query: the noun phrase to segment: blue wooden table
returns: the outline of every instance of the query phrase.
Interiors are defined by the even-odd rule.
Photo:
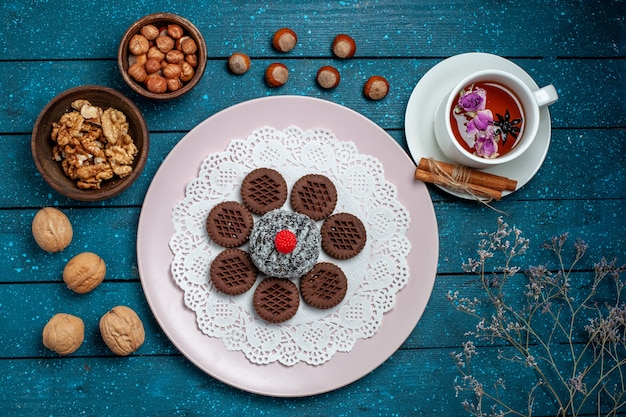
[[[530,241],[528,253],[518,261],[522,267],[544,264],[556,271],[556,259],[540,247],[541,243],[568,231],[568,249],[577,236],[589,245],[586,256],[575,267],[572,286],[584,288],[593,275],[593,265],[603,257],[626,262],[626,1],[572,1],[478,2],[429,0],[417,1],[199,1],[133,0],[100,2],[5,0],[1,7],[0,49],[0,138],[4,155],[0,170],[1,247],[0,273],[0,415],[198,415],[355,416],[464,415],[464,393],[456,397],[455,378],[459,376],[451,352],[460,352],[476,322],[455,309],[447,298],[451,291],[482,297],[477,275],[464,272],[461,264],[475,255],[480,231],[495,231],[499,212],[429,186],[439,228],[440,246],[437,281],[423,317],[399,350],[366,377],[335,391],[303,398],[273,398],[241,391],[204,374],[179,352],[160,329],[144,297],[137,266],[136,249],[137,225],[142,203],[153,176],[168,153],[194,126],[221,110],[250,99],[276,95],[301,95],[329,100],[355,110],[382,127],[408,152],[404,128],[404,113],[413,88],[429,69],[450,56],[468,52],[484,52],[504,56],[521,67],[540,85],[554,84],[561,99],[551,107],[552,139],[545,163],[528,185],[494,204],[509,225],[518,227]],[[41,109],[59,92],[87,83],[112,87],[132,98],[145,116],[151,135],[149,160],[139,180],[120,196],[101,203],[80,203],[57,194],[40,178],[30,154],[31,129]],[[205,36],[210,59],[203,79],[192,92],[171,102],[154,102],[138,96],[125,85],[117,69],[116,54],[121,35],[137,18],[163,10],[189,18]],[[121,303],[138,311],[146,330],[146,343],[133,355],[122,358],[111,353],[101,340],[96,324],[106,310]],[[33,215],[43,206],[59,207],[70,216],[76,234],[71,246],[60,254],[45,253],[35,244],[30,231]],[[43,347],[40,334],[49,317],[60,311],[73,312],[86,322],[85,342],[77,352],[65,358]],[[91,294],[79,295],[68,290],[60,277],[64,266],[71,257],[81,251],[95,251],[107,261],[107,280]],[[497,358],[499,350],[509,348],[484,342],[481,346],[492,353],[473,366],[485,381],[494,381],[509,367]],[[355,57],[345,62],[332,59],[329,44],[337,33],[350,33],[359,45]],[[361,94],[364,81],[372,74],[384,75],[391,84],[390,94],[380,102],[369,101]],[[320,66],[330,63],[341,69],[342,83],[333,91],[320,90],[312,77]],[[273,61],[285,62],[291,70],[287,85],[270,90],[263,80],[264,69]],[[299,36],[297,48],[284,55],[271,48],[271,36],[279,27],[291,27]],[[238,50],[253,58],[250,72],[238,78],[227,71],[226,59]],[[537,380],[531,371],[511,376],[505,395],[514,398]],[[558,407],[542,396],[532,415],[556,415]],[[599,415],[593,400],[580,415]],[[615,294],[604,289],[607,301]]]

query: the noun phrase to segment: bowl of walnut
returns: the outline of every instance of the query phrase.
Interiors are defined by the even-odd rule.
[[[32,133],[31,150],[36,167],[46,182],[57,192],[72,199],[82,201],[99,201],[111,198],[125,190],[137,179],[146,163],[149,147],[149,135],[147,126],[141,113],[132,101],[116,90],[102,86],[89,85],[73,88],[61,93],[55,97],[44,107],[35,123]]]
[[[148,98],[158,100],[166,100],[178,97],[190,91],[201,79],[206,66],[207,56],[206,44],[200,31],[187,19],[171,13],[155,13],[141,18],[129,27],[122,38],[118,50],[117,60],[120,73],[127,84],[137,93]]]

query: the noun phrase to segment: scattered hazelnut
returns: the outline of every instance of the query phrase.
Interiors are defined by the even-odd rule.
[[[139,34],[135,34],[130,39],[128,48],[130,53],[134,55],[138,55],[145,54],[148,50],[150,46],[148,40],[143,35]]]
[[[157,74],[153,74],[154,76],[146,78],[146,87],[150,92],[155,93],[164,93],[167,89],[167,82],[165,78]]]
[[[281,28],[273,34],[272,44],[275,49],[281,52],[286,52],[290,51],[296,47],[297,41],[297,37],[296,33],[292,30],[288,28]]]
[[[103,315],[99,323],[100,332],[105,343],[111,351],[120,356],[126,356],[136,351],[143,343],[145,339],[145,333],[143,325],[137,314],[131,308],[124,306],[117,306],[112,309]]]
[[[330,89],[334,88],[338,86],[340,82],[340,75],[339,71],[335,68],[331,66],[322,66],[318,71],[316,76],[316,80],[320,87],[326,89]]]
[[[171,24],[167,26],[167,35],[171,37],[171,38],[175,40],[181,38],[183,35],[183,30],[181,26],[177,24]]]
[[[367,81],[364,86],[364,95],[368,98],[372,100],[379,100],[384,98],[388,94],[389,90],[389,83],[384,77],[380,76],[371,76]]]
[[[72,226],[67,216],[61,211],[55,208],[47,207],[38,211],[34,217],[32,223],[32,230],[33,236],[37,244],[44,250],[48,252],[59,252],[66,248],[71,242],[73,235],[73,231]]]
[[[64,313],[58,313],[51,318],[45,326],[43,330],[42,339],[44,346],[53,351],[61,355],[68,355],[76,351],[81,345],[84,339],[84,322],[78,317]]]
[[[72,258],[66,265],[63,271],[63,279],[67,286],[76,293],[83,294],[87,293],[93,290],[104,280],[106,273],[106,266],[104,261],[96,254],[89,252],[83,252]]]
[[[265,79],[268,86],[273,87],[278,87],[283,85],[288,81],[289,72],[287,68],[284,64],[280,63],[272,63],[267,67],[265,74]]]
[[[346,59],[351,58],[355,55],[356,49],[356,44],[353,38],[345,34],[340,34],[335,37],[332,43],[332,49],[333,53],[336,57]]]
[[[146,39],[150,40],[154,40],[159,35],[159,31],[156,27],[156,26],[149,24],[151,25],[146,25],[141,28],[140,32]]]
[[[155,43],[157,47],[161,52],[166,53],[173,49],[175,44],[173,39],[168,36],[159,36],[155,39]]]
[[[233,53],[228,60],[228,67],[231,72],[235,74],[240,75],[245,73],[249,70],[250,66],[250,60],[249,56],[243,53]]]

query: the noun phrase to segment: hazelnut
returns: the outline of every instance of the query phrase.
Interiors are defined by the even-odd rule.
[[[139,34],[135,34],[130,39],[128,48],[129,52],[133,55],[141,55],[146,53],[150,47],[149,42],[143,35]]]
[[[42,338],[44,346],[53,351],[61,355],[68,355],[76,351],[81,345],[84,339],[84,322],[78,317],[64,313],[58,313],[51,318],[45,326],[43,330]]]
[[[148,59],[154,59],[160,62],[161,61],[165,58],[165,54],[159,50],[156,46],[152,46],[147,52],[147,55],[146,53]]]
[[[183,35],[183,30],[181,26],[177,24],[171,24],[167,26],[167,34],[173,39],[178,39],[182,37]]]
[[[154,76],[146,78],[146,87],[150,92],[155,93],[162,93],[166,92],[167,88],[167,82],[165,78],[157,74],[150,74]]]
[[[175,79],[179,78],[182,73],[182,69],[181,65],[172,63],[167,63],[163,68],[163,76],[168,79]]]
[[[181,51],[185,54],[187,55],[196,53],[197,49],[197,45],[195,41],[191,37],[187,36],[180,38],[177,42],[177,49]]]
[[[297,37],[296,33],[292,30],[288,28],[282,28],[275,32],[273,36],[272,44],[275,49],[281,52],[286,52],[290,51],[296,47],[297,41]]]
[[[340,76],[339,71],[335,68],[331,66],[322,66],[318,71],[316,76],[316,80],[320,87],[326,89],[330,89],[334,88],[338,86],[340,81]]]
[[[170,91],[176,91],[182,88],[183,84],[180,78],[169,78],[171,79],[167,79],[167,89]]]
[[[388,94],[389,90],[389,83],[384,77],[380,76],[371,76],[367,81],[364,86],[364,95],[368,98],[372,100],[379,100],[384,98]]]
[[[181,81],[185,82],[190,81],[193,77],[195,73],[195,71],[193,67],[187,62],[185,61],[180,64],[182,71],[182,72],[180,77]]]
[[[228,67],[231,72],[235,74],[239,75],[243,74],[249,70],[250,66],[250,60],[249,56],[243,53],[234,53],[229,57],[228,62]]]
[[[73,235],[73,231],[72,226],[67,216],[61,211],[55,208],[47,207],[38,211],[34,217],[32,223],[32,230],[33,236],[37,244],[44,250],[48,252],[59,252],[66,248],[71,242]]]
[[[340,34],[335,37],[332,43],[332,52],[336,57],[345,59],[353,57],[356,51],[356,44],[353,38],[345,34]]]
[[[156,26],[149,24],[151,25],[146,25],[141,28],[140,32],[146,39],[150,40],[154,40],[159,35],[159,31],[156,27]]]
[[[142,65],[146,63],[147,58],[147,54],[143,54],[139,55],[136,56],[131,54],[129,57],[128,62],[129,67],[137,63]]]
[[[106,273],[106,266],[104,261],[96,254],[89,252],[83,252],[72,258],[66,265],[63,271],[63,280],[70,289],[77,293],[82,294],[87,293],[93,290],[104,280]]]
[[[144,82],[147,76],[147,73],[143,64],[135,63],[128,69],[128,73],[132,78],[138,82]]]
[[[177,64],[181,62],[185,59],[185,56],[181,51],[174,49],[170,51],[165,55],[165,58],[168,62],[173,64]]]
[[[153,58],[149,58],[144,65],[145,71],[149,74],[155,73],[161,69],[161,61],[157,61],[159,60]]]
[[[198,63],[198,58],[196,54],[188,54],[186,55],[185,56],[185,61],[189,63],[193,68],[197,67]]]
[[[265,74],[265,79],[268,86],[273,87],[278,87],[283,85],[288,81],[289,72],[287,68],[284,64],[280,63],[272,63],[267,67]]]
[[[166,53],[171,50],[173,49],[175,44],[173,39],[171,37],[162,35],[160,36],[159,36],[155,39],[155,43],[157,47],[161,52]]]
[[[137,314],[131,308],[124,306],[116,306],[101,317],[99,324],[101,335],[105,343],[111,351],[120,356],[126,356],[136,351],[143,343],[145,339],[145,334],[143,325]]]

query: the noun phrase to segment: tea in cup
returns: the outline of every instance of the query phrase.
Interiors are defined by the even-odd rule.
[[[484,70],[472,74],[462,79],[440,103],[434,115],[434,129],[437,142],[443,153],[455,163],[474,168],[484,168],[509,162],[520,156],[530,147],[538,133],[541,108],[555,102],[559,98],[556,89],[551,85],[533,91],[527,84],[512,74],[497,70]]]

